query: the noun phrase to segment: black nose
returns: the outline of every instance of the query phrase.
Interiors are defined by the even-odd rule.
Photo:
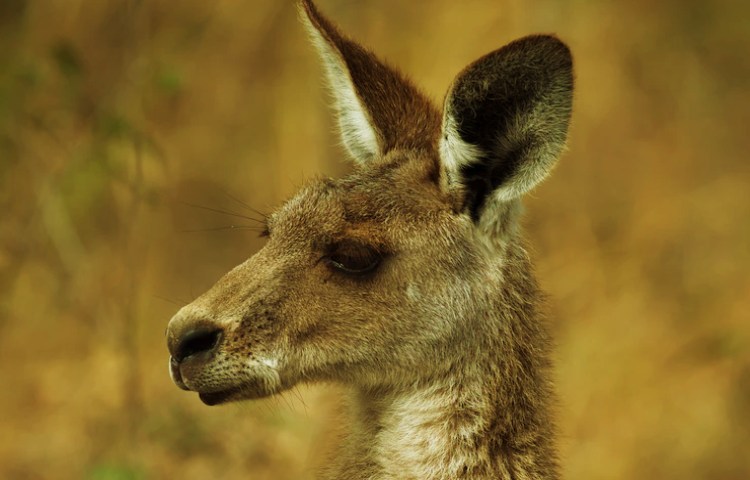
[[[222,330],[215,327],[201,326],[188,331],[179,338],[171,352],[172,356],[177,362],[181,362],[188,357],[213,350],[218,345],[221,336]]]

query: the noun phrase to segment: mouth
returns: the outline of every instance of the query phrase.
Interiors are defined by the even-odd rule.
[[[224,391],[212,392],[207,392],[203,393],[199,392],[199,398],[205,405],[212,406],[218,405],[230,401],[234,396],[241,391],[238,389],[229,389]]]
[[[256,396],[251,394],[244,388],[236,387],[218,391],[205,392],[201,392],[188,386],[182,376],[179,362],[170,357],[169,366],[170,375],[176,386],[185,391],[195,391],[198,395],[200,399],[205,405],[212,406],[226,403],[230,401],[243,399],[243,391],[247,397],[252,398]]]
[[[234,396],[240,392],[240,388],[233,388],[220,391],[210,392],[197,392],[201,401],[205,404],[211,406],[227,402]],[[194,391],[184,383],[180,369],[180,364],[174,358],[170,357],[169,366],[170,375],[173,381],[180,389],[188,391]]]
[[[234,385],[225,385],[216,390],[216,382],[196,382],[192,375],[195,369],[189,367],[186,378],[183,374],[186,362],[179,362],[170,356],[169,365],[170,378],[180,389],[197,393],[200,399],[205,405],[212,406],[231,402],[254,399],[270,396],[284,389],[275,370],[261,366],[259,371],[254,375],[240,379],[236,377]]]

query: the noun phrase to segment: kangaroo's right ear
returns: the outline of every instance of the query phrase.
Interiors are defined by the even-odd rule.
[[[518,198],[539,183],[551,170],[564,146],[571,112],[573,84],[572,60],[568,47],[554,36],[537,35],[519,39],[479,59],[459,74],[445,99],[440,153],[449,183],[448,188],[463,189],[464,207],[476,221],[498,215],[503,205]]]
[[[440,121],[440,115],[427,98],[401,74],[381,61],[371,52],[356,42],[343,35],[333,23],[323,16],[311,0],[300,0],[300,15],[324,63],[327,78],[333,94],[341,138],[355,161],[363,165],[395,148],[410,149],[431,148],[436,144]]]

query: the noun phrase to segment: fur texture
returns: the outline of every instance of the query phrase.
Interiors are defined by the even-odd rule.
[[[223,277],[214,287],[178,313],[168,324],[171,375],[180,388],[197,392],[207,404],[270,396],[301,382],[336,381],[351,387],[352,428],[321,476],[330,479],[558,479],[550,402],[549,361],[550,339],[539,309],[540,295],[518,229],[519,197],[543,179],[552,167],[565,142],[572,92],[572,64],[568,48],[551,36],[527,37],[485,56],[459,74],[446,97],[442,116],[413,85],[362,47],[346,38],[307,0],[300,3],[304,21],[325,64],[344,141],[359,166],[350,177],[312,181],[269,217],[267,246]]]

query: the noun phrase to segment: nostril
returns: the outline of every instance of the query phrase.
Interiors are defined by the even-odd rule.
[[[219,342],[222,330],[211,327],[201,327],[187,332],[179,341],[174,353],[173,357],[179,362],[193,355],[212,350]]]

